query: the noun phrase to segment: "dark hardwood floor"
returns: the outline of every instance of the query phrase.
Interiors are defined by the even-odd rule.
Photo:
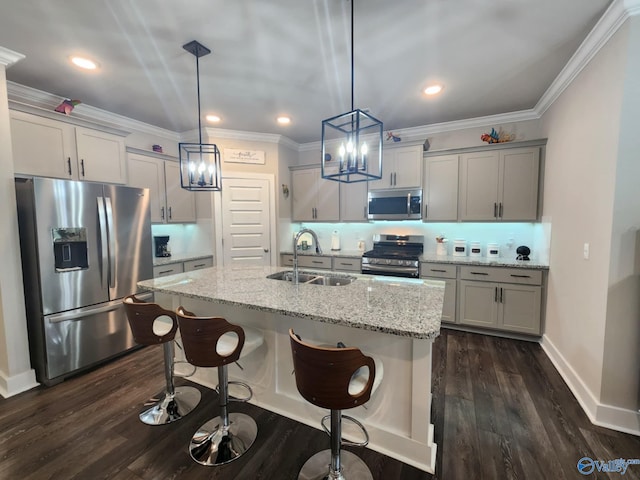
[[[298,471],[310,455],[328,447],[328,438],[320,431],[248,404],[232,403],[232,410],[252,414],[259,427],[258,438],[248,453],[237,461],[222,467],[204,467],[194,463],[187,453],[187,443],[196,428],[217,414],[217,395],[198,385],[204,396],[201,405],[181,421],[165,426],[146,426],[137,419],[141,403],[163,387],[162,348],[148,347],[50,388],[41,387],[7,399],[0,399],[0,479],[102,479],[119,480],[200,479],[277,480],[296,479]],[[630,465],[624,476],[618,473],[579,474],[577,461],[584,457],[603,460],[640,458],[640,438],[593,426],[546,356],[537,344],[443,329],[434,346],[433,373],[433,420],[438,448],[436,475],[432,476],[368,449],[350,449],[365,459],[376,480],[456,480],[608,478],[640,479],[640,465]]]

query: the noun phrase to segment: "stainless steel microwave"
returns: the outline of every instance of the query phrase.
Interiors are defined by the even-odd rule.
[[[422,205],[422,189],[393,189],[391,190],[384,190],[370,191],[368,194],[368,219],[375,220],[404,220],[421,219]]]

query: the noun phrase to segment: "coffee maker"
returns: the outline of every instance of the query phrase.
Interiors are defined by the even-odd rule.
[[[168,236],[154,236],[155,248],[155,257],[170,257],[171,255],[170,250],[168,244],[170,237]]]

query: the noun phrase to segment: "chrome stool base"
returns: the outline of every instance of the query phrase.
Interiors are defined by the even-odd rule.
[[[342,471],[331,474],[330,470],[331,460],[331,450],[328,449],[317,453],[308,459],[303,466],[298,476],[298,480],[373,480],[373,477],[366,463],[356,455],[348,451],[340,451],[340,458]]]
[[[193,460],[201,465],[212,466],[226,464],[238,458],[250,448],[257,436],[257,424],[250,416],[240,413],[229,413],[229,427],[224,427],[222,418],[219,416],[202,425],[190,440],[189,451]]]
[[[174,394],[170,395],[164,390],[147,402],[146,406],[154,402],[152,406],[139,414],[139,417],[142,422],[149,425],[164,425],[178,420],[192,411],[200,402],[201,394],[199,390],[190,386],[182,386],[174,388]]]

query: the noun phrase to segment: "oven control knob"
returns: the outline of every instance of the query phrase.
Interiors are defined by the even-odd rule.
[[[392,263],[392,260],[388,259],[386,259],[385,262],[388,266],[389,265]]]

